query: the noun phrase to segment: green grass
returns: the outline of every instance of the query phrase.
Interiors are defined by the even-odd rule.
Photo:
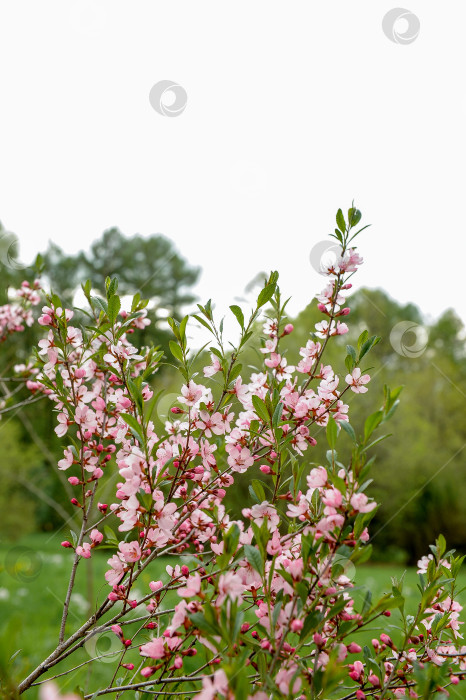
[[[20,650],[10,668],[13,679],[18,682],[34,668],[56,647],[63,606],[73,553],[60,547],[61,535],[31,535],[16,543],[0,542],[0,664]],[[69,675],[58,679],[61,689],[71,691],[80,685],[88,692],[107,684],[111,678],[116,656],[104,656],[110,652],[118,652],[122,649],[115,635],[109,633],[93,640],[66,660],[55,667],[54,673],[61,673],[80,664],[85,664]],[[91,610],[88,600],[102,602],[110,590],[103,577],[108,567],[106,560],[110,555],[109,550],[100,552],[96,550],[90,560],[82,560],[79,567],[66,631],[71,634],[88,616]],[[356,603],[361,601],[367,589],[372,591],[374,600],[391,589],[391,576],[401,577],[406,567],[381,564],[360,566],[355,582],[357,589],[353,592]],[[154,562],[138,581],[137,588],[141,597],[149,592],[148,581],[160,578],[167,580],[165,566],[171,560],[166,559]],[[418,603],[417,576],[415,569],[409,568],[406,573],[404,592],[407,612],[414,612]],[[398,628],[399,612],[394,610],[390,619],[383,618],[384,631],[391,635],[396,644],[400,633]],[[361,645],[370,644],[373,637],[379,635],[383,628],[376,625],[369,631],[362,630],[353,637]],[[466,698],[466,689],[450,688],[450,698]],[[124,660],[136,662],[139,657],[137,650],[131,650]],[[37,688],[31,688],[24,696],[29,700],[37,699]],[[177,599],[174,593],[164,601],[164,607],[172,607]],[[460,603],[466,607],[466,591],[458,597]],[[460,587],[466,586],[466,572],[460,576]],[[87,664],[96,651],[100,659]],[[142,607],[133,614],[139,616]],[[148,638],[153,634],[148,631]]]

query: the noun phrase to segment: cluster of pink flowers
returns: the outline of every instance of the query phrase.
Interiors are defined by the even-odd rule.
[[[95,615],[80,629],[80,636],[91,634],[95,624],[111,611],[111,622],[105,622],[123,644],[117,670],[122,673],[120,687],[138,688],[152,680],[155,688],[180,676],[198,683],[197,700],[240,697],[262,700],[285,696],[318,697],[326,682],[333,683],[335,664],[346,669],[345,683],[352,682],[350,697],[362,699],[380,687],[382,698],[412,693],[414,659],[440,665],[446,656],[463,665],[462,650],[440,640],[437,616],[443,616],[443,628],[458,636],[458,605],[440,583],[426,599],[425,615],[411,624],[404,646],[397,649],[387,634],[374,641],[372,660],[350,659],[363,651],[351,637],[362,625],[389,615],[390,597],[359,610],[352,594],[354,583],[343,565],[365,557],[369,534],[367,526],[377,506],[367,495],[366,441],[359,444],[349,421],[349,405],[344,400],[345,392],[366,393],[370,376],[361,370],[362,359],[377,340],[363,333],[356,349],[349,346],[345,379],[322,361],[328,338],[348,332],[340,317],[350,314],[343,293],[352,287],[346,280],[363,261],[347,243],[352,224],[340,230],[341,255],[327,271],[329,281],[317,297],[319,309],[325,317],[291,364],[280,341],[294,330],[286,318],[274,275],[268,280],[248,323],[238,307],[232,307],[241,326],[241,343],[226,354],[209,305],[199,306],[202,323],[218,340],[203,371],[205,384],[198,380],[187,357],[185,322],[172,324],[176,340],[173,352],[185,379],[169,420],[159,426],[151,414],[153,391],[148,381],[157,370],[162,354],[133,346],[126,336],[147,322],[143,306],[134,303],[132,312],[121,312],[115,285],[109,283],[107,296],[94,311],[94,329],[83,330],[71,324],[74,312],[49,302],[38,321],[48,332],[40,342],[41,370],[29,387],[34,392],[45,392],[55,405],[58,437],[71,438],[57,467],[70,473],[68,480],[77,492],[71,503],[82,512],[82,530],[62,545],[75,551],[74,568],[104,542],[103,525],[117,521],[119,534],[106,539],[113,548],[105,578],[111,590]],[[262,328],[262,364],[246,378],[236,363],[265,303],[272,307]],[[142,595],[134,585],[156,559],[169,554],[179,559],[175,566],[167,566],[165,580],[152,581]],[[228,489],[246,473],[252,498],[234,518],[225,503]],[[319,429],[327,428],[328,464],[307,468]],[[358,446],[348,467],[340,463],[334,447],[339,434],[347,433]],[[72,634],[53,657],[23,681],[22,690],[59,661],[74,642]],[[112,503],[99,503],[99,490],[109,472],[119,474]],[[142,623],[137,632],[126,633],[117,623],[134,613]],[[429,581],[436,581],[443,566],[439,555],[428,568]],[[163,600],[173,590],[179,599],[173,610],[167,610]],[[382,412],[385,420],[393,404],[389,394]],[[66,624],[69,606],[65,603],[62,631]],[[359,221],[360,214],[352,208],[349,217]]]
[[[40,303],[41,298],[39,293],[41,288],[39,280],[35,280],[32,286],[26,281],[23,282],[20,289],[14,291],[12,297],[15,300],[0,307],[0,343],[5,341],[9,334],[23,331],[26,326],[31,326],[34,320],[31,307]]]

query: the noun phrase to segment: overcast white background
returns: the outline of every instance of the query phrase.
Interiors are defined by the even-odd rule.
[[[256,0],[137,2],[3,0],[0,5],[0,221],[19,236],[22,258],[27,262],[52,239],[69,253],[86,247],[107,228],[116,225],[126,234],[164,233],[190,262],[204,268],[196,291],[202,301],[211,296],[225,309],[260,270],[279,269],[282,290],[293,297],[291,311],[298,312],[322,286],[323,279],[310,267],[310,248],[333,230],[336,208],[350,206],[353,197],[371,228],[363,233],[358,246],[366,262],[357,277],[358,285],[379,286],[401,302],[413,301],[433,318],[452,305],[466,322],[465,275],[465,145],[466,102],[464,25],[466,14],[464,0],[446,3],[410,1],[406,7],[420,18],[420,35],[409,46],[390,42],[382,31],[382,17],[397,4],[370,0],[330,2]],[[170,118],[158,114],[149,103],[150,88],[160,80],[172,80],[185,88],[189,100],[182,115]]]

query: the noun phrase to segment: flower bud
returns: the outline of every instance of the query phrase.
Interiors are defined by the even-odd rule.
[[[61,546],[67,548],[72,548],[73,545],[68,541],[63,541],[62,543],[61,541]]]

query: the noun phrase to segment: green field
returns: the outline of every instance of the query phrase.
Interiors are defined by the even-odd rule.
[[[50,653],[56,645],[72,552],[60,547],[61,535],[32,535],[14,544],[0,542],[0,658],[3,663],[20,649],[10,669],[16,680],[20,679],[42,661],[45,653]],[[55,674],[84,664],[68,676],[58,679],[61,689],[70,691],[79,685],[87,692],[97,689],[112,678],[112,670],[121,646],[113,632],[93,640],[67,660],[55,667]],[[90,611],[89,600],[102,602],[109,590],[106,584],[102,585],[103,575],[107,568],[106,560],[110,554],[95,552],[91,560],[83,560],[78,569],[77,581],[71,604],[67,631],[72,632],[86,619]],[[391,576],[400,576],[406,568],[396,565],[363,565],[359,570],[355,581],[357,588],[354,594],[357,603],[369,588],[375,598],[391,589]],[[148,585],[150,580],[166,577],[165,566],[171,560],[153,562],[149,573],[144,573],[138,583],[139,592],[145,595],[149,592]],[[408,612],[413,611],[417,603],[417,575],[415,569],[407,569],[404,591]],[[384,629],[396,642],[398,635],[398,612],[394,611],[389,621],[384,618]],[[374,627],[370,632],[362,631],[353,637],[359,644],[370,644],[370,639],[383,631]],[[450,698],[466,698],[466,691],[450,688]],[[138,654],[136,649],[127,654],[125,661],[136,661]],[[173,594],[163,602],[167,608],[172,607],[175,600]],[[37,697],[37,689],[30,689],[25,696],[31,700]],[[466,572],[460,576],[460,586],[466,586]],[[466,606],[466,591],[459,596],[460,603]],[[91,663],[85,663],[97,653],[101,657]],[[85,568],[92,567],[88,575]]]

